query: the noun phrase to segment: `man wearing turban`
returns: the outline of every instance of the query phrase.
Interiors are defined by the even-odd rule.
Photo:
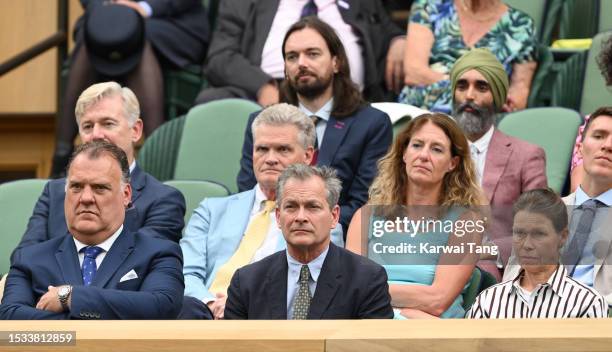
[[[528,190],[547,187],[545,160],[545,153],[540,147],[522,140],[506,135],[495,128],[494,124],[497,114],[501,111],[506,99],[509,83],[508,77],[502,65],[488,49],[478,48],[468,52],[458,59],[451,71],[450,77],[453,94],[453,115],[470,142],[471,155],[475,165],[480,183],[492,207],[493,219],[489,229],[489,237],[500,249],[500,266],[507,262],[511,249],[511,218],[507,218],[513,204],[520,194]]]

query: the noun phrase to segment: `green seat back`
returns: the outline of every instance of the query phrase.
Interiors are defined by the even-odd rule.
[[[508,5],[522,11],[529,15],[534,21],[534,26],[537,32],[539,42],[545,45],[550,45],[552,34],[556,23],[557,13],[560,11],[563,0],[503,0]]]
[[[601,51],[602,43],[606,41],[612,35],[612,31],[597,34],[593,39],[592,46],[588,53],[580,104],[580,112],[584,115],[590,114],[598,108],[602,106],[608,106],[612,105],[612,87],[607,87],[597,64],[597,58]]]
[[[538,65],[531,84],[530,93],[528,99],[528,107],[545,106],[550,99],[552,87],[548,82],[550,81],[551,70],[553,63],[553,54],[547,46],[539,44],[538,43],[537,48],[538,53],[537,57]]]
[[[179,146],[185,122],[185,117],[183,116],[164,123],[159,127],[146,139],[144,144],[138,153],[138,163],[141,168],[161,181],[169,180],[173,178]]]
[[[559,39],[572,39],[591,38],[598,32],[598,18],[600,17],[598,13],[600,2],[609,2],[609,0],[564,0],[560,16],[559,27]]]
[[[191,216],[194,209],[198,206],[200,202],[209,197],[221,197],[229,195],[229,190],[224,186],[220,184],[212,182],[199,180],[171,180],[163,182],[164,183],[177,189],[182,193],[185,198],[186,203],[185,224],[187,224]]]
[[[474,303],[476,298],[480,291],[481,275],[481,269],[475,268],[471,276],[468,286],[464,290],[462,294],[463,298],[463,302],[462,307],[467,311]]]
[[[599,22],[598,31],[599,33],[612,30],[612,1],[605,0],[600,1],[599,18]]]
[[[191,109],[187,115],[179,148],[174,175],[174,179],[181,180],[206,180],[216,182],[224,185],[233,193],[237,192],[236,177],[240,168],[240,161],[245,129],[250,114],[262,108],[255,103],[247,100],[237,99],[224,99],[197,106]]]
[[[572,152],[581,118],[577,112],[566,108],[532,108],[508,114],[501,121],[498,127],[502,132],[542,147],[546,155],[546,174],[549,187],[559,194],[562,190],[568,174]]]
[[[7,273],[10,267],[10,255],[21,239],[27,227],[28,220],[32,214],[34,206],[48,180],[40,179],[29,179],[16,181],[0,184],[0,230],[2,234],[0,248],[0,277],[3,273]]]
[[[409,116],[405,116],[396,121],[392,126],[393,137],[395,141],[395,139],[400,132],[404,130],[412,118]]]

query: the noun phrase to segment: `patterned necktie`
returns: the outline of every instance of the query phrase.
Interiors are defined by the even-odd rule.
[[[271,223],[270,214],[275,206],[275,201],[266,200],[264,205],[264,209],[252,219],[242,239],[238,248],[231,258],[218,270],[212,283],[209,289],[210,292],[215,293],[220,292],[225,294],[233,275],[236,270],[248,264],[254,256],[255,252],[259,249],[267,235]]]
[[[318,152],[319,144],[318,135],[316,129],[318,123],[321,119],[321,118],[315,115],[311,115],[310,117],[314,124],[315,128],[315,140],[313,157],[310,165],[312,166],[316,166],[318,157]]]
[[[579,263],[589,236],[598,205],[600,202],[590,198],[579,207],[582,211],[580,218],[573,237],[563,256],[563,262],[566,266],[568,273],[572,274],[576,265]]]
[[[84,248],[80,250],[85,254],[82,266],[82,275],[84,286],[89,286],[93,281],[95,277],[97,270],[96,258],[99,254],[103,252],[102,248],[95,246],[89,246]]]
[[[316,5],[314,0],[309,0],[304,6],[301,11],[300,19],[309,16],[317,16],[318,12],[318,10],[317,5]]]
[[[298,291],[294,300],[293,305],[293,315],[292,319],[297,320],[303,320],[307,319],[308,314],[311,300],[311,295],[309,289],[309,284],[310,274],[308,265],[302,265],[300,272],[299,285]]]

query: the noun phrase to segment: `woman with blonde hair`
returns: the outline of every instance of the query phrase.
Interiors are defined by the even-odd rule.
[[[470,156],[468,140],[453,119],[443,114],[434,113],[422,115],[411,121],[396,138],[389,152],[378,163],[378,175],[370,189],[368,203],[355,213],[348,230],[346,248],[356,253],[366,255],[384,265],[388,273],[392,303],[396,311],[396,318],[437,317],[464,317],[461,293],[469,280],[478,257],[474,249],[479,243],[484,228],[469,229],[456,226],[470,221],[484,225],[479,206],[486,204],[486,200],[478,183],[475,169]],[[444,248],[453,249],[449,254]]]

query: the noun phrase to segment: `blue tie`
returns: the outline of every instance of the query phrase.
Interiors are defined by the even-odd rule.
[[[318,11],[317,6],[314,1],[315,0],[310,0],[306,3],[302,9],[300,18],[302,18],[310,16],[317,16]]]
[[[103,250],[102,248],[94,246],[84,247],[81,251],[83,251],[85,255],[82,266],[82,275],[84,286],[89,286],[94,279],[97,271],[96,258]]]

